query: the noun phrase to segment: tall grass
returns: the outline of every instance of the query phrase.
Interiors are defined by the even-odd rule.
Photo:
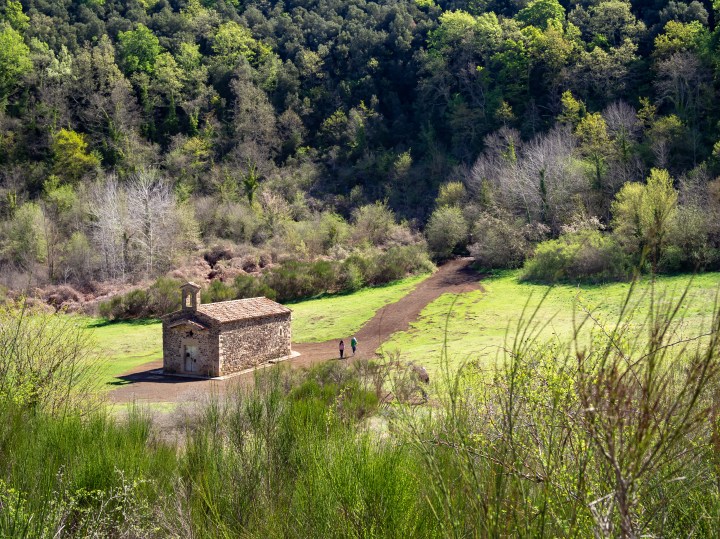
[[[0,537],[574,537],[715,537],[720,526],[720,428],[717,396],[720,389],[720,316],[709,319],[701,335],[688,335],[682,323],[686,299],[671,303],[655,297],[650,314],[639,320],[631,293],[617,321],[601,320],[593,311],[578,310],[573,340],[544,342],[538,338],[547,322],[537,318],[538,309],[530,307],[506,339],[506,353],[491,370],[469,362],[458,372],[447,367],[428,403],[418,405],[403,373],[413,371],[394,363],[349,367],[334,361],[304,372],[271,368],[259,374],[253,387],[207,402],[188,415],[178,436],[161,436],[149,416],[133,408],[125,420],[113,419],[101,411],[62,414],[4,399],[0,405]]]
[[[619,318],[610,324],[596,318],[593,312],[580,313],[573,341],[544,343],[537,339],[545,323],[528,312],[508,338],[505,354],[495,368],[484,372],[470,363],[458,374],[447,373],[439,409],[431,416],[406,410],[402,423],[417,452],[423,455],[433,490],[432,502],[448,536],[650,537],[716,536],[720,503],[716,462],[718,455],[717,393],[720,380],[720,320],[716,313],[703,334],[690,336],[683,334],[684,295],[675,304],[657,300],[645,320],[635,316],[632,290]]]

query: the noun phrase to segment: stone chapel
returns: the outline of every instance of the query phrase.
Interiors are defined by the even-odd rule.
[[[182,286],[182,309],[163,317],[163,373],[213,378],[222,377],[291,357],[291,310],[265,297],[261,297],[202,304],[199,297],[200,285],[190,282]]]

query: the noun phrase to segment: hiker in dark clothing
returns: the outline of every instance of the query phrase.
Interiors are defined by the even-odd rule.
[[[345,347],[344,342],[345,341],[341,340],[340,339],[339,346],[340,359],[343,359]]]
[[[355,355],[357,347],[358,342],[355,336],[354,335],[351,339],[350,343],[351,345],[353,357]]]

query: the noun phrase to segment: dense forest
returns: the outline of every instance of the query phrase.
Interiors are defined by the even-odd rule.
[[[635,265],[665,272],[717,267],[720,262],[720,103],[715,97],[720,70],[714,5],[683,1],[433,0],[127,0],[4,0],[0,14],[0,263],[6,288],[68,283],[81,289],[99,281],[132,282],[152,280],[174,269],[177,278],[193,275],[176,269],[204,253],[204,276],[220,276],[216,298],[285,287],[281,300],[387,280],[428,266],[427,252],[435,260],[470,251],[483,267],[519,267],[533,254],[525,278],[620,279]],[[269,267],[284,268],[261,282],[242,279]],[[296,282],[303,274],[323,273],[317,263],[330,263],[318,283]]]

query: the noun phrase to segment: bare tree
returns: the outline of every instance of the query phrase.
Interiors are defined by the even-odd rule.
[[[575,210],[577,197],[585,194],[589,190],[588,180],[576,164],[575,153],[575,139],[567,129],[557,129],[537,137],[528,143],[520,145],[515,137],[502,135],[487,140],[488,148],[475,164],[468,180],[468,187],[476,194],[484,182],[492,186],[498,204],[513,213],[524,216],[528,221],[539,221],[557,229],[565,218]]]
[[[128,247],[131,236],[127,202],[124,190],[120,186],[115,175],[111,175],[101,184],[95,185],[91,192],[91,198],[90,211],[93,218],[92,227],[92,239],[99,251],[102,261],[102,270],[104,278],[124,279],[128,270]]]
[[[642,127],[637,117],[637,112],[634,108],[623,101],[617,101],[610,104],[602,113],[603,118],[605,119],[608,131],[611,136],[616,139],[622,138],[624,140],[632,141],[636,140]]]
[[[134,175],[127,190],[127,197],[129,221],[132,229],[132,242],[138,248],[146,276],[152,276],[169,252],[164,247],[173,241],[173,228],[171,224],[173,220],[175,205],[175,198],[168,183],[153,170],[139,172]]]
[[[607,172],[605,176],[607,191],[603,193],[606,199],[610,200],[617,190],[625,183],[646,175],[643,164],[632,146],[637,142],[642,130],[642,126],[637,116],[637,112],[634,108],[623,101],[616,101],[608,106],[602,113],[607,126],[608,133],[615,144],[615,150],[607,164]],[[609,210],[609,205],[605,201],[604,206]]]

